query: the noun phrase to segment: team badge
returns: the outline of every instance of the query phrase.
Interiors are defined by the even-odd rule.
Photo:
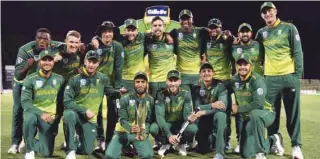
[[[239,88],[239,83],[237,81],[235,84],[236,88]]]
[[[24,87],[23,85],[22,90],[25,90],[25,86]]]
[[[39,60],[39,55],[34,55],[34,60],[37,61]]]
[[[135,104],[135,100],[129,100],[129,104],[130,106],[134,106]]]
[[[71,87],[68,85],[67,84],[66,89],[69,89]]]
[[[17,62],[17,64],[19,64],[24,60],[20,57],[18,57]]]
[[[242,53],[242,48],[237,48],[237,53],[240,54]]]
[[[100,56],[102,53],[102,49],[97,49],[96,51]]]
[[[160,102],[157,100],[155,100],[155,104],[158,104]]]
[[[64,64],[67,64],[68,62],[68,58],[64,58],[63,61]]]
[[[152,46],[153,50],[157,50],[157,46],[158,48],[157,44],[153,44]]]
[[[36,81],[36,85],[39,89],[40,88],[43,86],[43,81],[38,80]]]
[[[263,38],[267,38],[268,34],[267,31],[264,31],[263,34]]]
[[[262,88],[258,88],[257,91],[258,95],[262,95],[263,93],[263,89]]]
[[[281,35],[282,31],[283,30],[278,30],[278,35]]]
[[[296,40],[299,41],[300,41],[300,37],[297,33],[297,35],[295,35]]]
[[[165,101],[166,103],[170,103],[170,98],[168,97],[166,97]]]
[[[249,89],[249,83],[246,83],[246,88]]]
[[[196,38],[197,37],[196,33],[193,33],[193,37]]]
[[[252,53],[255,52],[255,48],[251,48],[251,51]]]
[[[207,42],[207,47],[208,49],[211,48],[211,42]]]
[[[205,90],[201,89],[199,93],[200,93],[200,96],[204,96],[205,94]]]
[[[80,82],[80,86],[85,86],[86,84],[86,80],[85,79],[81,79]]]
[[[53,79],[52,83],[54,87],[55,85],[56,87],[57,82],[56,79]]]
[[[101,79],[96,79],[96,84],[99,84],[100,80]]]
[[[179,39],[182,39],[183,38],[183,34],[181,33],[179,33],[178,36]]]

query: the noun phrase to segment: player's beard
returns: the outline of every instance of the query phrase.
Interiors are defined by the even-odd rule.
[[[135,92],[139,95],[143,95],[142,94],[146,93],[147,89],[147,87],[143,88],[139,88],[138,86],[138,88],[136,87],[134,88]]]
[[[248,44],[250,41],[250,37],[246,35],[243,35],[241,39],[241,42],[245,44]],[[244,38],[245,37],[247,38]]]
[[[238,71],[240,76],[245,77],[248,75],[250,70],[246,68],[239,68],[239,70]]]

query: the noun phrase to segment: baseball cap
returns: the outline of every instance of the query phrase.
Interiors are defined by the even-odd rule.
[[[251,63],[250,57],[248,55],[242,54],[238,57],[238,58],[236,62],[238,63],[240,60],[243,60],[247,62],[247,63]]]
[[[239,26],[238,31],[239,32],[240,32],[242,28],[246,27],[247,28],[251,31],[252,31],[252,28],[250,24],[246,23],[243,23]]]
[[[114,24],[113,22],[109,21],[104,21],[102,24],[97,27],[95,34],[98,36],[100,36],[103,31],[111,29],[109,30],[113,30],[113,32],[116,32],[116,29],[118,29]]]
[[[129,27],[130,26],[134,26],[132,27],[138,28],[138,25],[136,20],[134,19],[127,19],[126,21],[125,19],[124,25],[125,23],[125,28]]]
[[[276,9],[276,6],[271,2],[264,2],[261,6],[260,10],[260,14],[263,10],[263,9],[267,7]]]
[[[175,70],[172,70],[168,72],[167,75],[167,79],[173,78],[177,78],[180,79],[180,75],[179,71]]]
[[[100,59],[100,55],[98,54],[96,50],[91,50],[87,52],[85,56],[85,59],[94,59],[99,60]]]
[[[179,18],[180,20],[182,16],[186,15],[190,17],[191,18],[193,18],[193,15],[191,11],[187,9],[183,9],[179,14]]]
[[[220,20],[216,18],[212,18],[214,19],[210,19],[208,23],[208,27],[212,25],[214,25],[218,27],[222,27],[222,24]]]
[[[47,57],[47,56],[52,58],[53,60],[54,58],[54,56],[49,49],[44,49],[46,50],[42,50],[39,55],[39,58],[42,59],[45,57]]]
[[[136,78],[141,78],[146,80],[147,82],[148,80],[147,76],[145,72],[140,72],[142,71],[138,72],[137,72],[134,77],[134,80],[138,79]]]
[[[207,62],[206,63],[202,63],[200,67],[200,71],[203,69],[208,68],[212,70],[213,70],[213,69],[212,65]]]

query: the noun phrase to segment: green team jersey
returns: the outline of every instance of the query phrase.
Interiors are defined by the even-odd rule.
[[[139,106],[143,106],[147,108],[147,114],[145,122],[145,129],[148,134],[149,130],[149,127],[154,120],[154,98],[150,95],[147,92],[143,98],[138,97],[136,93],[135,92],[131,92],[121,96],[120,100],[120,104],[119,121],[117,122],[115,130],[121,132],[126,132],[131,133],[131,129],[132,125],[136,125],[137,111]]]
[[[100,57],[100,64],[98,70],[99,71],[104,74],[110,79],[111,83],[112,86],[116,88],[120,88],[121,86],[123,62],[124,54],[123,45],[118,42],[114,40],[113,40],[110,45],[105,45],[101,42],[99,45],[99,49],[96,51],[99,53]]]
[[[125,37],[124,38],[121,42],[124,48],[124,62],[122,70],[122,79],[125,80],[133,80],[135,73],[140,72],[145,72],[144,59],[144,44],[145,38],[144,34],[139,32],[135,40],[131,42]]]
[[[224,33],[220,33],[217,37],[216,39],[209,37],[210,36],[205,37],[206,44],[205,51],[208,63],[210,63],[212,66],[215,72],[215,79],[222,80],[226,80],[231,79],[232,73],[232,68],[233,70],[231,59],[232,61],[232,47],[233,37],[230,37],[225,40],[222,38],[223,34]]]
[[[192,101],[190,92],[187,91],[181,88],[179,88],[179,90],[178,94],[174,95],[171,94],[168,89],[158,92],[155,104],[156,119],[159,126],[162,131],[164,131],[165,135],[169,138],[172,134],[166,123],[167,122],[182,122],[187,121],[189,116],[192,112]]]
[[[232,46],[232,55],[235,62],[241,54],[243,54],[247,55],[250,59],[252,63],[252,70],[262,76],[263,76],[263,48],[257,41],[253,40],[251,40],[250,44],[246,45],[237,44]]]
[[[42,51],[36,47],[36,41],[32,41],[20,47],[17,55],[15,67],[14,80],[21,83],[23,82],[22,80],[28,75],[33,73],[37,71],[38,65],[37,61],[39,60],[39,53]],[[26,73],[22,73],[21,71],[25,68],[26,68],[28,64],[27,60],[31,58],[32,58],[36,61],[33,64]],[[60,44],[60,42],[51,40],[50,45],[49,43],[49,48],[53,48]]]
[[[203,110],[207,113],[205,114],[211,114],[218,111],[224,111],[227,109],[221,110],[217,110],[213,108],[212,107],[212,103],[216,102],[217,101],[222,101],[225,105],[225,109],[227,105],[227,96],[228,92],[223,82],[218,80],[213,79],[212,84],[209,88],[205,86],[203,81],[201,80],[199,80],[198,84],[194,85],[192,89],[193,95],[193,99],[195,107],[199,107],[201,111],[202,110]]]
[[[263,43],[264,48],[265,52],[264,71],[265,75],[272,76],[284,75],[294,73],[300,78],[302,77],[303,69],[303,56],[300,38],[298,31],[294,25],[290,23],[283,22],[278,19],[272,28],[267,26],[260,28],[256,35],[256,40]]]
[[[78,69],[80,66],[80,58],[78,55],[78,53],[74,54],[72,54],[66,53],[66,44],[61,44],[53,50],[54,55],[55,54],[57,53],[61,55],[63,59],[55,63],[53,70],[53,72],[63,76],[66,81],[71,77],[77,74],[76,69]]]
[[[177,29],[173,29],[170,33],[172,37],[174,40],[175,48],[175,52],[177,56],[177,70],[183,74],[198,74],[200,69],[201,60],[201,56],[203,52],[203,44],[202,37],[205,35],[206,29],[201,27],[193,27],[191,33],[184,33],[181,28]]]
[[[96,123],[97,119],[97,115],[104,95],[115,97],[119,97],[119,92],[114,90],[110,83],[110,82],[106,75],[99,72],[97,72],[93,75],[91,77],[83,67],[82,69],[82,73],[76,75],[70,78],[68,83],[65,89],[64,96],[64,104],[66,109],[70,109],[76,112],[81,114],[85,114],[88,109],[94,112],[95,116],[88,121],[93,122],[91,123]]]
[[[64,81],[62,76],[61,76],[52,72],[48,79],[45,76],[40,69],[38,72],[35,72],[27,76],[24,81],[22,89],[21,102],[21,104],[25,112],[29,112],[34,113],[39,116],[40,116],[44,113],[48,113],[49,114],[53,117],[56,115],[60,116],[63,114],[57,114],[57,112],[59,105],[56,104],[57,96],[58,92],[59,92]]]
[[[175,69],[174,60],[174,54],[173,49],[174,51],[174,46],[171,44],[167,44],[165,41],[165,34],[163,34],[163,38],[159,41],[154,39],[150,39],[146,40],[145,45],[146,53],[148,54],[149,70],[150,74],[149,75],[149,81],[152,82],[162,82],[166,81],[168,71]]]
[[[234,75],[231,80],[231,83],[232,89],[235,95],[237,106],[238,104],[238,112],[242,114],[245,119],[247,118],[250,111],[256,109],[263,109],[271,111],[273,111],[273,106],[268,102],[267,102],[265,98],[267,91],[266,85],[262,76],[261,77],[258,73],[252,72],[250,72],[250,75],[248,75],[246,80],[242,82],[238,74]]]

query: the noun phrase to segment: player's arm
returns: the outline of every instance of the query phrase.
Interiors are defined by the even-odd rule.
[[[303,54],[300,37],[298,31],[296,27],[292,24],[291,26],[290,24],[290,34],[289,38],[291,49],[293,56],[293,58],[295,62],[295,74],[296,74],[298,78],[302,78],[303,70]]]
[[[240,113],[244,113],[252,111],[250,110],[259,109],[263,109],[264,107],[266,93],[267,89],[265,83],[263,79],[260,79],[256,81],[255,82],[253,85],[253,89],[251,89],[255,91],[251,92],[252,94],[252,102],[251,102],[246,105],[239,105],[238,108],[238,112]]]
[[[60,93],[64,93],[64,91],[65,87],[63,86],[65,82],[62,76],[59,76],[62,78],[58,81],[60,81],[60,85],[57,95],[57,99],[58,97],[58,96]],[[63,116],[64,106],[60,104],[56,104],[57,110],[57,114],[59,117]]]
[[[207,29],[204,27],[200,29],[199,34],[199,40],[200,52],[200,56],[202,61],[205,62],[207,61],[207,58],[205,53],[207,52],[207,48],[206,44],[208,37],[209,39],[209,34]]]
[[[206,104],[202,104],[200,95],[199,94],[200,86],[198,85],[194,85],[192,89],[193,95],[192,94],[193,98],[193,102],[195,107],[194,108],[198,107],[201,109],[199,110],[205,111],[206,115],[211,109],[211,103]]]
[[[165,39],[165,43],[169,45],[175,44],[174,43],[174,41],[171,35],[169,34],[171,33],[164,33]]]
[[[91,40],[91,44],[93,48],[94,49],[98,49],[101,42],[101,40],[99,36],[94,36]]]
[[[116,88],[120,89],[122,84],[122,69],[124,61],[124,49],[122,45],[123,44],[117,43],[118,44],[120,45],[116,45],[115,50],[115,56],[114,63],[113,72],[115,76],[114,79],[115,77],[115,88]]]
[[[82,114],[86,113],[87,109],[88,108],[82,107],[74,102],[75,97],[78,93],[76,92],[78,92],[80,88],[79,89],[80,84],[76,82],[75,78],[74,77],[70,79],[65,89],[64,94],[64,104],[66,108],[66,109],[70,109],[73,110],[78,113],[82,113]]]
[[[29,112],[34,113],[40,116],[44,113],[43,111],[33,105],[32,100],[33,102],[33,87],[30,79],[25,79],[23,85],[21,96],[21,102],[22,108],[23,108],[25,112]]]
[[[14,74],[17,80],[23,80],[26,76],[28,71],[31,67],[34,62],[35,62],[34,60],[29,53],[22,48],[20,48],[18,52],[18,53],[15,66],[15,72]]]
[[[104,94],[107,96],[109,96],[115,99],[118,98],[120,98],[120,91],[113,88],[110,84],[110,82],[107,77],[103,78],[102,80],[104,88]]]
[[[129,105],[128,100],[126,96],[122,96],[120,99],[120,105],[119,116],[119,120],[121,125],[127,132],[131,132],[132,128],[132,127],[129,122],[128,119],[129,121],[129,116],[127,110],[127,106]]]
[[[259,42],[262,46],[263,44],[262,45],[263,38],[261,33],[262,31],[262,29],[259,29],[257,33],[256,32],[255,40]]]
[[[183,105],[183,115],[184,121],[188,121],[189,119],[190,114],[191,114],[193,109],[192,106],[192,102],[191,93],[189,92],[188,91],[185,97],[185,99]]]
[[[178,42],[177,35],[178,37],[177,32],[177,31],[178,30],[174,29],[170,31],[170,34],[173,40],[174,46],[174,53],[177,54],[177,53],[178,49],[177,51],[178,47]]]
[[[146,126],[146,129],[145,129],[148,134],[149,132],[149,128],[152,123],[154,120],[154,115],[155,117],[154,112],[154,100],[152,97],[152,100],[150,102],[150,106],[148,110],[148,114],[146,120],[146,124],[145,122]]]
[[[172,137],[172,134],[165,120],[165,108],[164,104],[163,97],[162,95],[158,95],[157,98],[156,103],[155,101],[155,106],[156,120],[159,126],[159,127],[164,133],[167,137],[168,139],[171,135]]]

